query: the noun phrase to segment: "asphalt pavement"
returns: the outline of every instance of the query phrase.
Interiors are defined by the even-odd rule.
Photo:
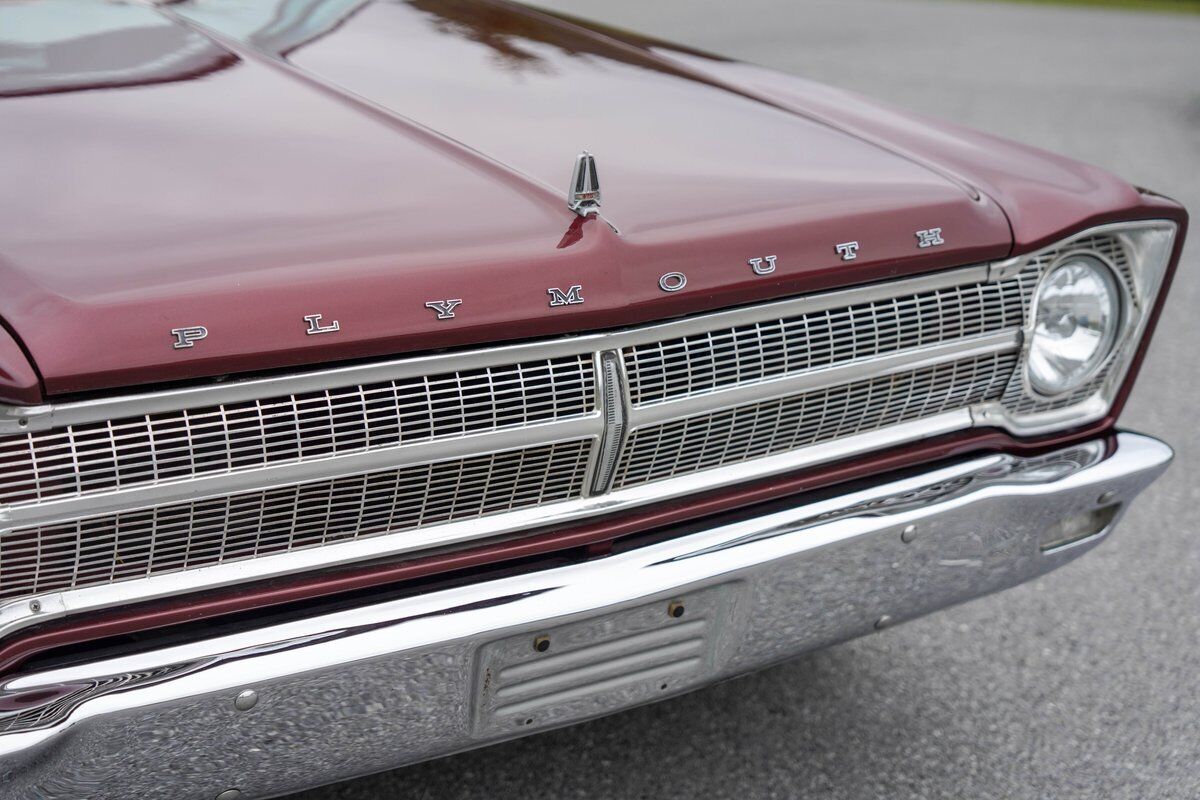
[[[409,799],[708,798],[1187,798],[1200,798],[1200,541],[1194,516],[1200,500],[1200,230],[1195,227],[1162,322],[1122,424],[1164,438],[1178,450],[1172,470],[1137,502],[1112,540],[1070,566],[1028,584],[728,683],[598,721],[294,796],[293,800]],[[900,0],[542,0],[540,5],[787,71],[1080,158],[1178,199],[1200,216],[1200,17],[1004,3]]]

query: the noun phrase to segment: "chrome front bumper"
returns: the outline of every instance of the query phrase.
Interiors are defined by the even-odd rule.
[[[164,798],[269,797],[463,750],[631,707],[750,670],[1024,581],[1067,563],[1104,538],[1131,499],[1167,467],[1172,450],[1154,439],[1124,432],[1108,443],[1097,441],[1032,459],[990,455],[741,521],[730,522],[594,561],[455,588],[162,649],[15,676],[0,687],[0,798]],[[1044,548],[1067,519],[1101,519],[1104,528],[1068,545]]]

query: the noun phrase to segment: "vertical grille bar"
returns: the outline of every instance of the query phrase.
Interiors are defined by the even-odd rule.
[[[601,363],[600,377],[605,417],[605,431],[600,444],[596,474],[592,487],[592,494],[603,494],[610,490],[614,470],[625,440],[627,411],[625,404],[626,391],[622,377],[622,363],[619,353],[615,351],[606,351],[600,355]]]

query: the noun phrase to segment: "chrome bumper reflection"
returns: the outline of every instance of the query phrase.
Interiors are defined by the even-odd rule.
[[[1137,434],[1120,434],[1111,452],[1099,441],[1033,459],[993,455],[747,520],[729,523],[597,561],[472,585],[150,652],[18,676],[0,685],[0,798],[124,798],[131,796],[208,799],[233,788],[244,798],[267,797],[417,761],[616,711],[756,668],[1035,577],[1083,553],[1106,535],[1118,515],[1095,515],[1099,507],[1124,506],[1167,467],[1172,455],[1167,445]],[[1045,533],[1088,514],[1105,521],[1103,530],[1069,544],[1045,550]]]

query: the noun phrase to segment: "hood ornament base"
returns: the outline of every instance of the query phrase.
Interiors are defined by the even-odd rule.
[[[594,156],[587,151],[583,151],[576,158],[568,194],[568,206],[571,211],[585,218],[594,214],[598,216],[601,203],[601,193]]]

